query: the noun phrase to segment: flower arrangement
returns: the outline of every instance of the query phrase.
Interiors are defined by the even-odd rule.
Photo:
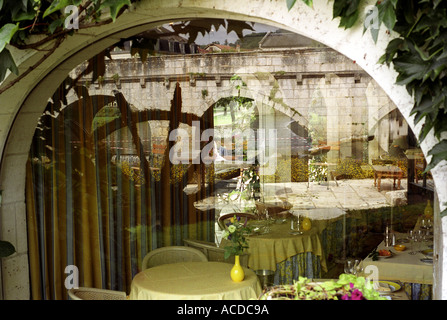
[[[248,242],[246,236],[251,233],[251,228],[247,225],[247,221],[244,223],[240,222],[240,217],[234,216],[226,223],[227,229],[223,232],[222,237],[230,241],[230,244],[224,247],[225,251],[224,257],[227,259],[232,255],[240,255],[243,253],[244,249],[248,248]]]
[[[310,282],[310,279],[303,277],[299,277],[298,281],[295,281],[293,285],[281,285],[268,288],[260,297],[261,300],[387,300],[387,298],[382,296],[375,290],[371,281],[367,280],[363,277],[358,277],[351,274],[341,274],[338,280],[331,280],[315,283]]]

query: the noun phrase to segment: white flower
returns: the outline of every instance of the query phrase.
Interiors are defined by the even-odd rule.
[[[229,235],[229,233],[226,229],[224,232],[223,230],[222,237],[225,239],[227,239]]]
[[[234,233],[236,230],[236,226],[232,225],[231,224],[228,228],[228,230],[230,233]]]

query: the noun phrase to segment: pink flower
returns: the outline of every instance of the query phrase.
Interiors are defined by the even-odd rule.
[[[356,288],[353,292],[352,290],[351,299],[352,300],[364,300],[364,299],[363,295],[361,291],[357,289]]]
[[[346,295],[343,295],[341,299],[344,300],[351,300],[351,296],[350,298],[348,294],[344,294]]]

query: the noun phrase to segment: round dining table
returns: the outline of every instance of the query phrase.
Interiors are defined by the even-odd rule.
[[[245,279],[241,282],[234,282],[230,276],[230,272],[233,265],[228,263],[218,262],[181,262],[179,263],[167,264],[149,268],[138,273],[132,281],[129,299],[134,300],[240,300],[257,299],[262,292],[260,281],[254,272],[248,268],[244,268],[245,274]]]
[[[327,271],[326,260],[323,251],[323,246],[320,235],[326,226],[327,222],[313,220],[311,229],[306,231],[302,231],[297,234],[290,229],[290,218],[284,222],[280,223],[274,223],[270,225],[270,231],[265,233],[253,234],[247,237],[249,245],[247,252],[249,256],[248,266],[254,270],[276,270],[277,264],[289,258],[302,253],[310,253],[318,257],[324,271]],[[255,225],[260,222],[255,222],[251,225]]]

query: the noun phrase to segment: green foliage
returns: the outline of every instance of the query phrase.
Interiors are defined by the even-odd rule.
[[[394,28],[396,21],[396,14],[395,9],[396,11],[397,0],[382,0],[384,1],[379,1],[377,2],[377,6],[379,13],[379,22],[383,22],[388,29],[388,30],[392,30]]]
[[[63,9],[69,5],[73,5],[74,4],[73,1],[67,0],[56,0],[52,2],[51,2],[49,6],[44,12],[42,17],[44,18],[55,12]],[[81,1],[77,1],[75,2],[80,2],[75,5],[79,5]]]
[[[429,132],[433,130],[435,137],[440,139],[443,132],[447,131],[446,102],[447,89],[446,85],[447,47],[447,3],[438,1],[418,1],[414,0],[408,1],[398,0],[396,6],[396,14],[393,29],[400,37],[390,42],[381,61],[389,65],[393,64],[395,69],[398,73],[397,83],[406,86],[407,91],[414,97],[414,103],[411,113],[415,118],[415,124],[424,119],[424,125],[418,138],[420,142],[424,140]],[[440,140],[428,154],[432,157],[426,169],[426,173],[433,168],[443,160],[447,160],[447,145],[446,140]]]
[[[11,54],[9,50],[5,50],[6,45],[9,44],[12,38],[18,29],[18,23],[16,24],[8,23],[3,26],[0,30],[0,82],[4,78],[8,69],[13,73],[18,74],[18,71]]]
[[[0,239],[0,258],[8,257],[14,253],[15,253],[15,249],[13,245],[10,243],[6,241],[1,241]]]
[[[4,49],[7,44],[9,44],[12,38],[17,31],[18,29],[18,23],[16,24],[9,23],[0,28],[0,52]]]
[[[282,157],[277,159],[275,173],[271,175],[262,175],[262,179],[263,183],[267,183],[294,182],[307,182],[309,178],[309,167],[307,158],[289,157]],[[290,171],[290,176],[288,175]]]
[[[112,20],[115,21],[117,16],[118,16],[119,11],[125,6],[127,6],[131,5],[130,1],[128,0],[107,0],[100,4],[100,5],[98,10],[109,9]]]
[[[375,5],[378,14],[376,26],[365,23],[364,30],[370,29],[373,39],[377,42],[379,30],[377,26],[385,25],[389,33],[394,32],[397,36],[387,44],[386,51],[378,62],[393,66],[398,75],[395,83],[405,86],[408,92],[414,99],[414,104],[410,114],[415,117],[416,124],[424,119],[424,124],[418,139],[421,143],[431,131],[439,141],[428,154],[432,156],[425,172],[431,170],[442,161],[447,159],[447,143],[445,139],[441,139],[441,134],[447,131],[447,69],[447,2],[439,0],[378,0]],[[360,9],[365,0],[334,0],[333,9],[333,18],[340,18],[339,27],[351,28],[360,17]],[[285,0],[289,10],[296,2]],[[367,14],[365,22],[372,16]],[[447,215],[447,209],[440,214]]]
[[[296,0],[286,0],[287,6],[290,11],[291,9],[295,4],[296,2]],[[302,0],[304,3],[310,7],[313,7],[313,0]]]
[[[326,166],[318,165],[314,164],[315,162],[319,162],[321,161],[312,159],[309,164],[309,181],[313,182],[315,181],[322,182],[320,181],[325,181],[327,176],[327,171],[328,171]]]
[[[108,21],[107,19],[101,21],[101,17],[104,12],[108,12],[111,21],[115,21],[122,10],[137,0],[92,0],[88,1],[76,0],[0,0],[0,48],[0,81],[4,80],[8,69],[18,75],[18,70],[13,58],[7,45],[15,46],[20,49],[36,49],[43,44],[57,38],[63,38],[64,36],[74,34],[74,30],[67,29],[64,23],[66,19],[71,17],[74,12],[68,10],[70,5],[78,8],[78,18],[81,23],[79,29],[99,25]],[[29,43],[29,38],[33,35],[44,35],[45,37],[34,43]]]
[[[343,27],[346,29],[352,27],[358,19],[359,15],[359,5],[362,0],[334,0],[333,9],[333,18],[340,17],[340,22],[339,27]]]
[[[17,75],[19,73],[17,67],[9,50],[4,50],[0,52],[0,79],[4,79],[6,75],[7,70],[12,70],[10,71]]]
[[[387,298],[382,296],[375,290],[371,281],[363,277],[358,277],[351,274],[341,274],[338,280],[330,280],[322,282],[313,283],[307,278],[300,276],[297,281],[294,281],[293,285],[286,285],[274,286],[270,288],[261,296],[261,300],[267,299],[268,300],[387,300]]]
[[[243,171],[241,179],[241,183],[245,186],[245,190],[247,193],[248,199],[255,199],[259,198],[258,194],[260,193],[260,179],[258,170],[259,170],[258,166],[253,165]]]
[[[227,259],[232,255],[241,255],[249,246],[247,241],[246,236],[251,233],[251,228],[244,223],[241,222],[239,217],[235,215],[227,225],[227,229],[223,232],[222,237],[230,241],[229,245],[227,245],[223,248],[225,249],[224,258]]]

